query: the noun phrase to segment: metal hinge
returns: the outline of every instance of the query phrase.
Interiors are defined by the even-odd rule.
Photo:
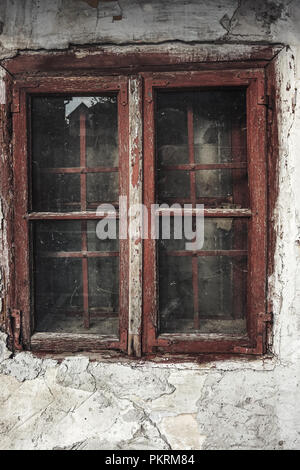
[[[20,310],[14,309],[9,309],[8,314],[8,322],[7,329],[9,337],[10,343],[10,345],[14,352],[16,350],[21,350],[23,349],[21,339],[21,314]]]
[[[269,95],[264,95],[260,97],[258,101],[258,105],[262,105],[266,106],[267,110],[267,120],[268,124],[272,124],[273,120],[273,108],[271,104],[271,99]]]
[[[247,354],[252,354],[259,355],[264,354],[267,350],[269,345],[267,339],[267,327],[272,321],[272,313],[260,313],[257,317],[257,342],[256,347],[242,347],[238,346],[234,348],[234,353]]]

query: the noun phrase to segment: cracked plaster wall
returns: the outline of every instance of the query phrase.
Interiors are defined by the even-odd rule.
[[[193,1],[110,1],[56,0],[51,2],[32,0],[12,1],[0,0],[0,58],[10,57],[22,50],[63,49],[75,44],[107,44],[154,43],[178,41],[192,43],[232,43],[282,43],[287,45],[276,58],[276,74],[278,83],[279,157],[279,193],[275,211],[276,239],[275,272],[269,282],[270,296],[274,306],[274,357],[244,362],[240,359],[204,364],[159,364],[141,361],[135,362],[90,361],[86,356],[75,356],[64,359],[61,363],[48,359],[40,359],[23,352],[12,357],[6,346],[6,335],[0,332],[0,449],[263,449],[287,449],[300,448],[300,367],[300,283],[300,219],[299,212],[300,190],[300,101],[299,96],[300,62],[300,7],[297,1],[251,1],[247,0]],[[0,73],[0,97],[4,100]]]

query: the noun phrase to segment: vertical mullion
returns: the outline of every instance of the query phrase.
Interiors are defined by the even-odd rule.
[[[143,351],[149,353],[156,343],[157,339],[158,304],[157,299],[157,263],[156,240],[149,236],[144,239],[143,266],[143,276],[144,280],[143,287],[143,319],[144,323],[143,334]],[[144,203],[148,212],[145,218],[149,226],[151,226],[151,205],[155,203],[155,187],[156,165],[154,123],[153,80],[151,76],[145,79],[144,102],[144,140],[143,144],[144,154],[144,171],[147,172],[147,178],[144,178]]]
[[[192,259],[192,275],[193,297],[194,319],[194,328],[199,330],[199,296],[198,273],[198,260],[195,255]],[[188,109],[187,120],[188,118],[188,138],[189,160],[189,164],[195,164],[194,151],[194,122],[193,109],[191,105]],[[192,206],[194,209],[196,206],[196,174],[193,168],[190,172],[190,186]]]
[[[129,125],[129,157],[130,161],[129,170],[129,210],[138,205],[140,208],[139,212],[129,213],[129,221],[130,227],[137,227],[133,235],[129,232],[129,307],[128,354],[141,357],[141,333],[142,311],[142,285],[143,287],[142,274],[143,263],[142,230],[143,215],[142,208],[143,197],[142,188],[142,131],[143,127],[142,116],[142,79],[139,77],[131,77],[129,81],[129,116],[130,120]]]
[[[83,295],[83,305],[84,327],[88,329],[90,325],[89,310],[88,287],[88,260],[86,256],[83,256],[82,261],[82,273]],[[80,164],[81,168],[86,170],[86,114],[82,111],[80,114]],[[87,176],[86,172],[80,174],[80,187],[81,207],[81,211],[86,211],[87,205]],[[83,254],[87,252],[87,221],[82,221],[81,226],[81,246]]]

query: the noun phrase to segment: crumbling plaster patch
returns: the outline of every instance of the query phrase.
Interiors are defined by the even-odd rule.
[[[284,42],[284,35],[289,34],[288,30],[292,28],[290,38],[299,37],[298,28],[289,20],[300,15],[300,10],[296,1],[276,0],[263,2],[246,0],[210,0],[204,1],[194,0],[187,2],[176,0],[153,1],[123,0],[107,2],[100,2],[90,5],[84,0],[55,0],[51,2],[32,0],[26,0],[22,2],[12,2],[8,0],[1,0],[0,21],[2,25],[0,36],[0,58],[12,56],[19,51],[36,50],[66,49],[73,44],[81,45],[94,44],[155,44],[170,41],[181,41],[186,43],[201,42],[214,42],[237,41],[241,42],[258,41]]]

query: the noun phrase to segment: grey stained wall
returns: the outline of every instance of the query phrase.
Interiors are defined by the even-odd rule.
[[[299,212],[300,190],[300,85],[300,6],[298,1],[251,1],[247,0],[191,1],[166,0],[162,1],[127,0],[111,1],[55,0],[50,2],[39,0],[0,0],[0,58],[4,59],[26,50],[65,49],[73,45],[106,44],[124,45],[165,43],[166,48],[182,42],[195,49],[199,43],[218,44],[220,57],[225,47],[233,56],[241,50],[242,44],[281,43],[285,46],[276,58],[276,76],[278,85],[279,153],[279,194],[274,215],[277,236],[274,273],[269,282],[270,297],[274,306],[274,332],[273,357],[245,362],[239,359],[198,365],[193,363],[171,364],[100,360],[91,361],[85,356],[68,357],[61,363],[47,359],[39,359],[28,353],[20,353],[13,357],[6,347],[6,335],[0,332],[0,449],[294,449],[300,447],[300,283],[300,216]],[[7,201],[0,201],[0,240],[3,245],[0,259],[4,272],[7,254],[5,246],[5,222],[1,215]],[[0,102],[5,100],[2,82],[5,71],[0,68]],[[0,275],[0,297],[2,279]]]

